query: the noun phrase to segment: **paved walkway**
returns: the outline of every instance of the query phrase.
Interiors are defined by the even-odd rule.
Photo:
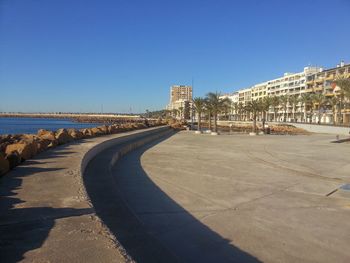
[[[126,260],[123,250],[109,233],[104,225],[96,215],[94,209],[86,196],[80,172],[80,167],[84,154],[94,146],[104,141],[140,132],[139,130],[125,133],[84,140],[76,143],[64,145],[40,154],[36,158],[27,161],[0,179],[0,262],[7,262],[80,262],[84,263],[111,262],[122,262]]]
[[[261,136],[231,135],[224,136],[198,135],[188,132],[181,132],[156,145],[146,146],[127,155],[118,161],[113,171],[117,191],[133,216],[150,236],[161,243],[179,262],[350,262],[350,193],[339,189],[341,185],[350,181],[350,143],[331,143],[335,136],[323,135],[297,136]]]

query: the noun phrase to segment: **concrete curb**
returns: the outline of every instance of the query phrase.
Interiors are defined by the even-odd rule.
[[[149,262],[161,262],[166,259],[170,263],[172,257],[166,249],[147,233],[142,232],[144,231],[139,226],[139,222],[135,222],[135,215],[129,210],[127,205],[123,199],[118,196],[117,186],[114,181],[112,174],[112,168],[119,159],[131,151],[153,141],[170,134],[174,132],[168,127],[161,128],[106,141],[90,149],[84,156],[81,166],[81,173],[84,183],[84,187],[90,203],[94,209],[96,214],[103,224],[116,244],[117,248],[127,261],[133,260]],[[126,227],[120,231],[121,225],[126,222],[133,225],[132,230]],[[125,237],[125,231],[128,233],[136,231],[138,237],[133,236],[129,237]],[[141,253],[140,246],[134,246],[139,242],[139,236],[143,237]],[[130,250],[133,250],[133,255],[129,254]],[[116,227],[120,230],[116,232]]]

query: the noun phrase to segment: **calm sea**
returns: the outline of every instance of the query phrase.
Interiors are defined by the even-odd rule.
[[[101,124],[95,123],[78,123],[65,119],[57,119],[35,118],[0,118],[0,134],[23,134],[21,133],[35,134],[40,129],[44,129],[48,130],[55,131],[61,128],[78,128],[76,129],[94,127]]]

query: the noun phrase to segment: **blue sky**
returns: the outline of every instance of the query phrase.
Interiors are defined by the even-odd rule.
[[[146,109],[154,110],[163,108],[169,101],[169,87],[173,84],[190,84],[194,78],[194,96],[202,96],[211,91],[229,92],[279,76],[285,72],[298,72],[308,65],[334,66],[342,59],[350,63],[350,0],[317,1],[309,0],[256,0],[226,1],[216,0],[184,1],[150,0],[146,1],[126,0],[101,1],[55,0],[0,0],[0,111],[65,111],[100,112],[102,103],[104,112],[135,112],[142,112]]]

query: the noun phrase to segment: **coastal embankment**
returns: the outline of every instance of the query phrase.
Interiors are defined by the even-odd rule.
[[[102,125],[97,127],[80,129],[59,129],[56,131],[40,130],[35,134],[0,135],[0,176],[5,174],[12,169],[21,163],[48,149],[78,140],[100,136],[119,133],[134,130],[164,125],[166,123],[160,120],[154,121],[143,120],[138,122],[137,121],[121,123],[109,125]]]
[[[118,241],[97,214],[95,208],[86,192],[82,176],[88,164],[101,152],[120,145],[120,150],[113,152],[113,160],[115,161],[124,154],[136,147],[161,137],[171,135],[172,131],[169,126],[160,126],[126,131],[116,134],[106,134],[105,136],[89,137],[55,147],[39,154],[17,167],[1,179],[0,190],[1,201],[0,206],[0,249],[1,259],[5,262],[78,262],[90,263],[101,262],[131,262],[132,260]],[[105,191],[96,194],[103,196]],[[101,171],[109,167],[100,167]],[[97,169],[96,176],[101,172]],[[102,185],[106,186],[104,181]]]
[[[68,119],[76,122],[87,123],[102,123],[111,124],[122,123],[135,122],[139,122],[145,120],[140,115],[136,115],[108,114],[100,114],[92,113],[94,114],[85,113],[87,114],[79,113],[0,113],[0,118],[34,118],[57,119]]]

